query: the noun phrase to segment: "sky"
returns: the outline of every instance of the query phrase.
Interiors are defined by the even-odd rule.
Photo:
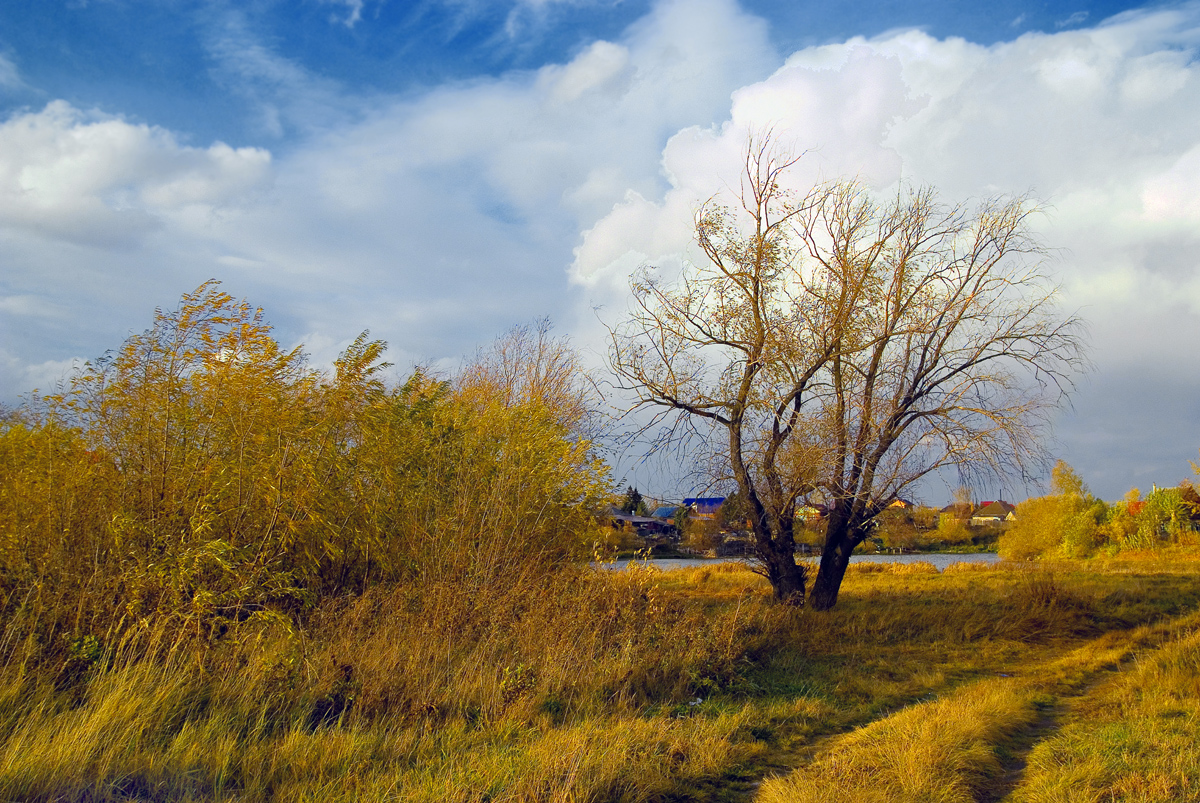
[[[1200,435],[1200,3],[1043,2],[666,0],[5,0],[0,3],[0,403],[11,406],[32,389],[51,390],[78,362],[101,356],[209,277],[263,308],[285,347],[303,343],[315,365],[327,364],[364,329],[389,342],[392,362],[448,367],[509,327],[546,317],[598,365],[606,330],[628,306],[628,275],[639,266],[695,257],[690,225],[695,207],[734,179],[747,133],[768,126],[806,153],[796,181],[855,175],[882,192],[901,184],[934,186],[947,202],[1026,193],[1045,205],[1036,225],[1062,289],[1062,305],[1089,321],[1092,369],[1058,419],[1048,451],[1072,464],[1098,495],[1109,499],[1190,477]],[[615,460],[618,476],[661,496],[685,492],[685,468],[627,453]],[[1026,487],[1002,482],[979,495],[1023,499]],[[950,491],[929,489],[927,502],[944,502]]]

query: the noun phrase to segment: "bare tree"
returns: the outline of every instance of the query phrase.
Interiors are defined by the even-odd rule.
[[[1045,414],[1063,399],[1084,361],[1081,320],[1058,310],[1055,286],[1042,271],[1045,252],[1029,230],[1031,206],[1024,198],[988,200],[974,207],[942,204],[931,189],[903,190],[883,201],[853,179],[822,184],[799,196],[781,186],[782,175],[799,159],[779,150],[768,136],[750,142],[741,179],[740,209],[710,199],[696,214],[696,237],[707,263],[686,266],[677,282],[663,283],[646,267],[630,280],[636,305],[627,319],[611,331],[609,362],[621,388],[678,422],[708,424],[713,443],[750,506],[757,553],[779,601],[803,604],[807,572],[795,562],[793,530],[798,505],[822,505],[827,512],[827,535],[810,603],[820,610],[834,606],[852,550],[870,534],[874,519],[887,505],[930,473],[952,465],[967,475],[994,476],[1042,467]]]
[[[589,434],[594,424],[590,404],[593,388],[575,350],[566,339],[554,337],[550,320],[543,317],[530,325],[515,326],[499,337],[486,349],[481,348],[464,367],[457,381],[461,387],[484,387],[489,394],[497,394],[504,405],[533,404],[544,406],[566,430],[574,435]]]

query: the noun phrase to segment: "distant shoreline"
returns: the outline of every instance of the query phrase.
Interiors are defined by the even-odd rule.
[[[851,556],[851,563],[931,563],[940,572],[953,563],[1000,563],[1000,556],[993,552],[960,553],[956,552],[936,552],[932,553],[913,553],[895,554],[877,553],[855,554]],[[652,557],[648,559],[632,558],[620,558],[611,562],[592,563],[597,567],[620,571],[632,564],[643,564],[665,570],[687,568],[731,562],[744,563],[754,560],[751,556],[705,557]],[[819,560],[819,553],[803,557],[812,562]]]

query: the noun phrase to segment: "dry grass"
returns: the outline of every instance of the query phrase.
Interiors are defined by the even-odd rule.
[[[198,684],[181,689],[181,672],[144,673],[124,672],[110,676],[78,710],[54,713],[41,708],[6,739],[0,757],[0,797],[18,800],[295,800],[522,801],[595,799],[644,801],[689,779],[712,773],[730,761],[731,734],[745,723],[741,714],[691,718],[591,717],[556,728],[510,720],[473,726],[462,723],[431,729],[398,722],[363,726],[309,728],[300,716],[281,724],[265,709],[252,721],[220,705],[206,709],[195,701]]]
[[[842,737],[825,754],[804,769],[786,777],[765,782],[758,800],[762,803],[789,803],[857,801],[868,803],[923,801],[930,803],[973,803],[982,784],[999,769],[995,746],[1008,735],[1033,721],[1037,715],[1034,696],[1024,684],[1009,680],[976,683],[944,699],[912,706]]]
[[[895,575],[922,574],[938,573],[937,569],[932,563],[924,561],[888,563],[863,561],[852,563],[847,567],[847,572],[852,575],[871,574],[877,574],[881,573]]]
[[[1133,668],[1078,702],[1067,725],[1060,732],[1036,746],[1031,755],[1023,784],[1011,796],[1014,803],[1129,801],[1151,803],[1200,799],[1200,658],[1200,623],[1193,616],[1191,627],[1161,647],[1142,655]]]
[[[779,799],[802,800],[818,791],[866,800],[967,800],[991,783],[1005,749],[1049,697],[1079,694],[1102,670],[1120,665],[1135,650],[1152,650],[1177,627],[1200,593],[1189,575],[1008,567],[947,572],[887,567],[850,572],[836,610],[822,614],[771,606],[765,580],[736,563],[683,571],[569,572],[514,590],[384,586],[357,597],[327,603],[301,628],[281,617],[254,617],[218,638],[156,643],[150,636],[64,676],[21,675],[15,666],[0,684],[0,799],[46,801],[266,801],[283,800],[640,801],[715,794],[723,777],[746,778],[822,745],[812,766],[764,788]],[[1144,663],[1109,703],[1080,710],[1079,719],[1115,729],[1151,685],[1179,689],[1145,717],[1168,728],[1195,727],[1187,667],[1196,655],[1180,645],[1173,662]],[[1168,768],[1167,747],[1185,756],[1179,744],[1163,741],[1161,762],[1139,776],[1149,786]],[[1053,761],[1080,747],[1064,743]],[[1112,784],[1112,767],[1094,776]]]
[[[1023,642],[1007,656],[992,653],[990,678],[962,685],[946,684],[935,700],[909,705],[832,739],[802,769],[763,784],[760,803],[788,801],[974,801],[993,790],[1015,735],[1034,724],[1042,707],[1060,699],[1072,700],[1072,724],[1034,749],[1025,781],[1008,800],[1020,803],[1193,800],[1200,798],[1200,751],[1196,738],[1200,714],[1200,614],[1161,617],[1158,612],[1166,585],[1162,578],[1144,577],[1128,588],[1120,574],[1077,576],[1065,583],[1056,572],[1023,570],[987,574],[1006,585],[1011,602],[1008,622],[999,622],[994,634],[1011,633],[1015,621],[1042,626],[1039,637]],[[1094,638],[1078,638],[1075,618],[1062,612],[1081,608],[1096,621]],[[1127,597],[1142,591],[1141,619],[1149,623],[1126,630],[1120,625],[1132,615]],[[1138,667],[1112,683],[1093,688],[1096,681],[1136,658]],[[1101,614],[1109,600],[1117,600],[1118,617],[1104,619]],[[1195,609],[1194,591],[1176,601]],[[995,635],[977,639],[982,647],[994,643]],[[943,661],[954,654],[943,646]],[[1176,591],[1187,588],[1175,580]]]
[[[751,711],[696,705],[735,680],[748,650],[761,647],[790,612],[754,603],[705,615],[698,606],[658,589],[653,572],[582,572],[553,575],[543,586],[463,595],[458,588],[383,588],[324,607],[302,632],[280,617],[249,622],[212,644],[193,643],[152,652],[160,657],[100,660],[66,688],[13,674],[0,697],[0,721],[11,727],[0,738],[0,799],[83,801],[131,799],[231,801],[381,799],[444,801],[643,800],[720,772],[753,752],[735,735],[746,730]]]

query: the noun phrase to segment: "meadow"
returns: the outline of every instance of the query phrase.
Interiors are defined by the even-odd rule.
[[[0,413],[0,801],[87,802],[445,801],[467,803],[862,800],[897,801],[1199,800],[1200,569],[1184,491],[1102,509],[1076,486],[1027,521],[1055,525],[1011,529],[1012,555],[1038,559],[956,567],[853,565],[833,611],[775,604],[765,579],[739,563],[667,572],[639,566],[617,572],[592,568],[613,544],[597,516],[612,499],[612,482],[589,437],[588,388],[572,351],[542,328],[515,329],[446,377],[416,369],[398,381],[386,380],[383,343],[361,334],[328,371],[311,369],[301,351],[280,349],[260,311],[209,282],[112,353],[82,367],[63,386]]]
[[[819,614],[771,604],[766,581],[739,564],[665,572],[645,568],[607,574],[588,570],[534,596],[496,594],[461,605],[456,594],[416,599],[397,588],[323,607],[304,630],[266,619],[201,643],[181,637],[94,656],[82,654],[56,677],[8,672],[0,699],[0,800],[764,801],[844,800],[895,801],[1175,801],[1200,797],[1200,587],[1197,561],[1160,558],[1083,565],[960,564],[941,574],[926,566],[855,565],[836,610]]]

